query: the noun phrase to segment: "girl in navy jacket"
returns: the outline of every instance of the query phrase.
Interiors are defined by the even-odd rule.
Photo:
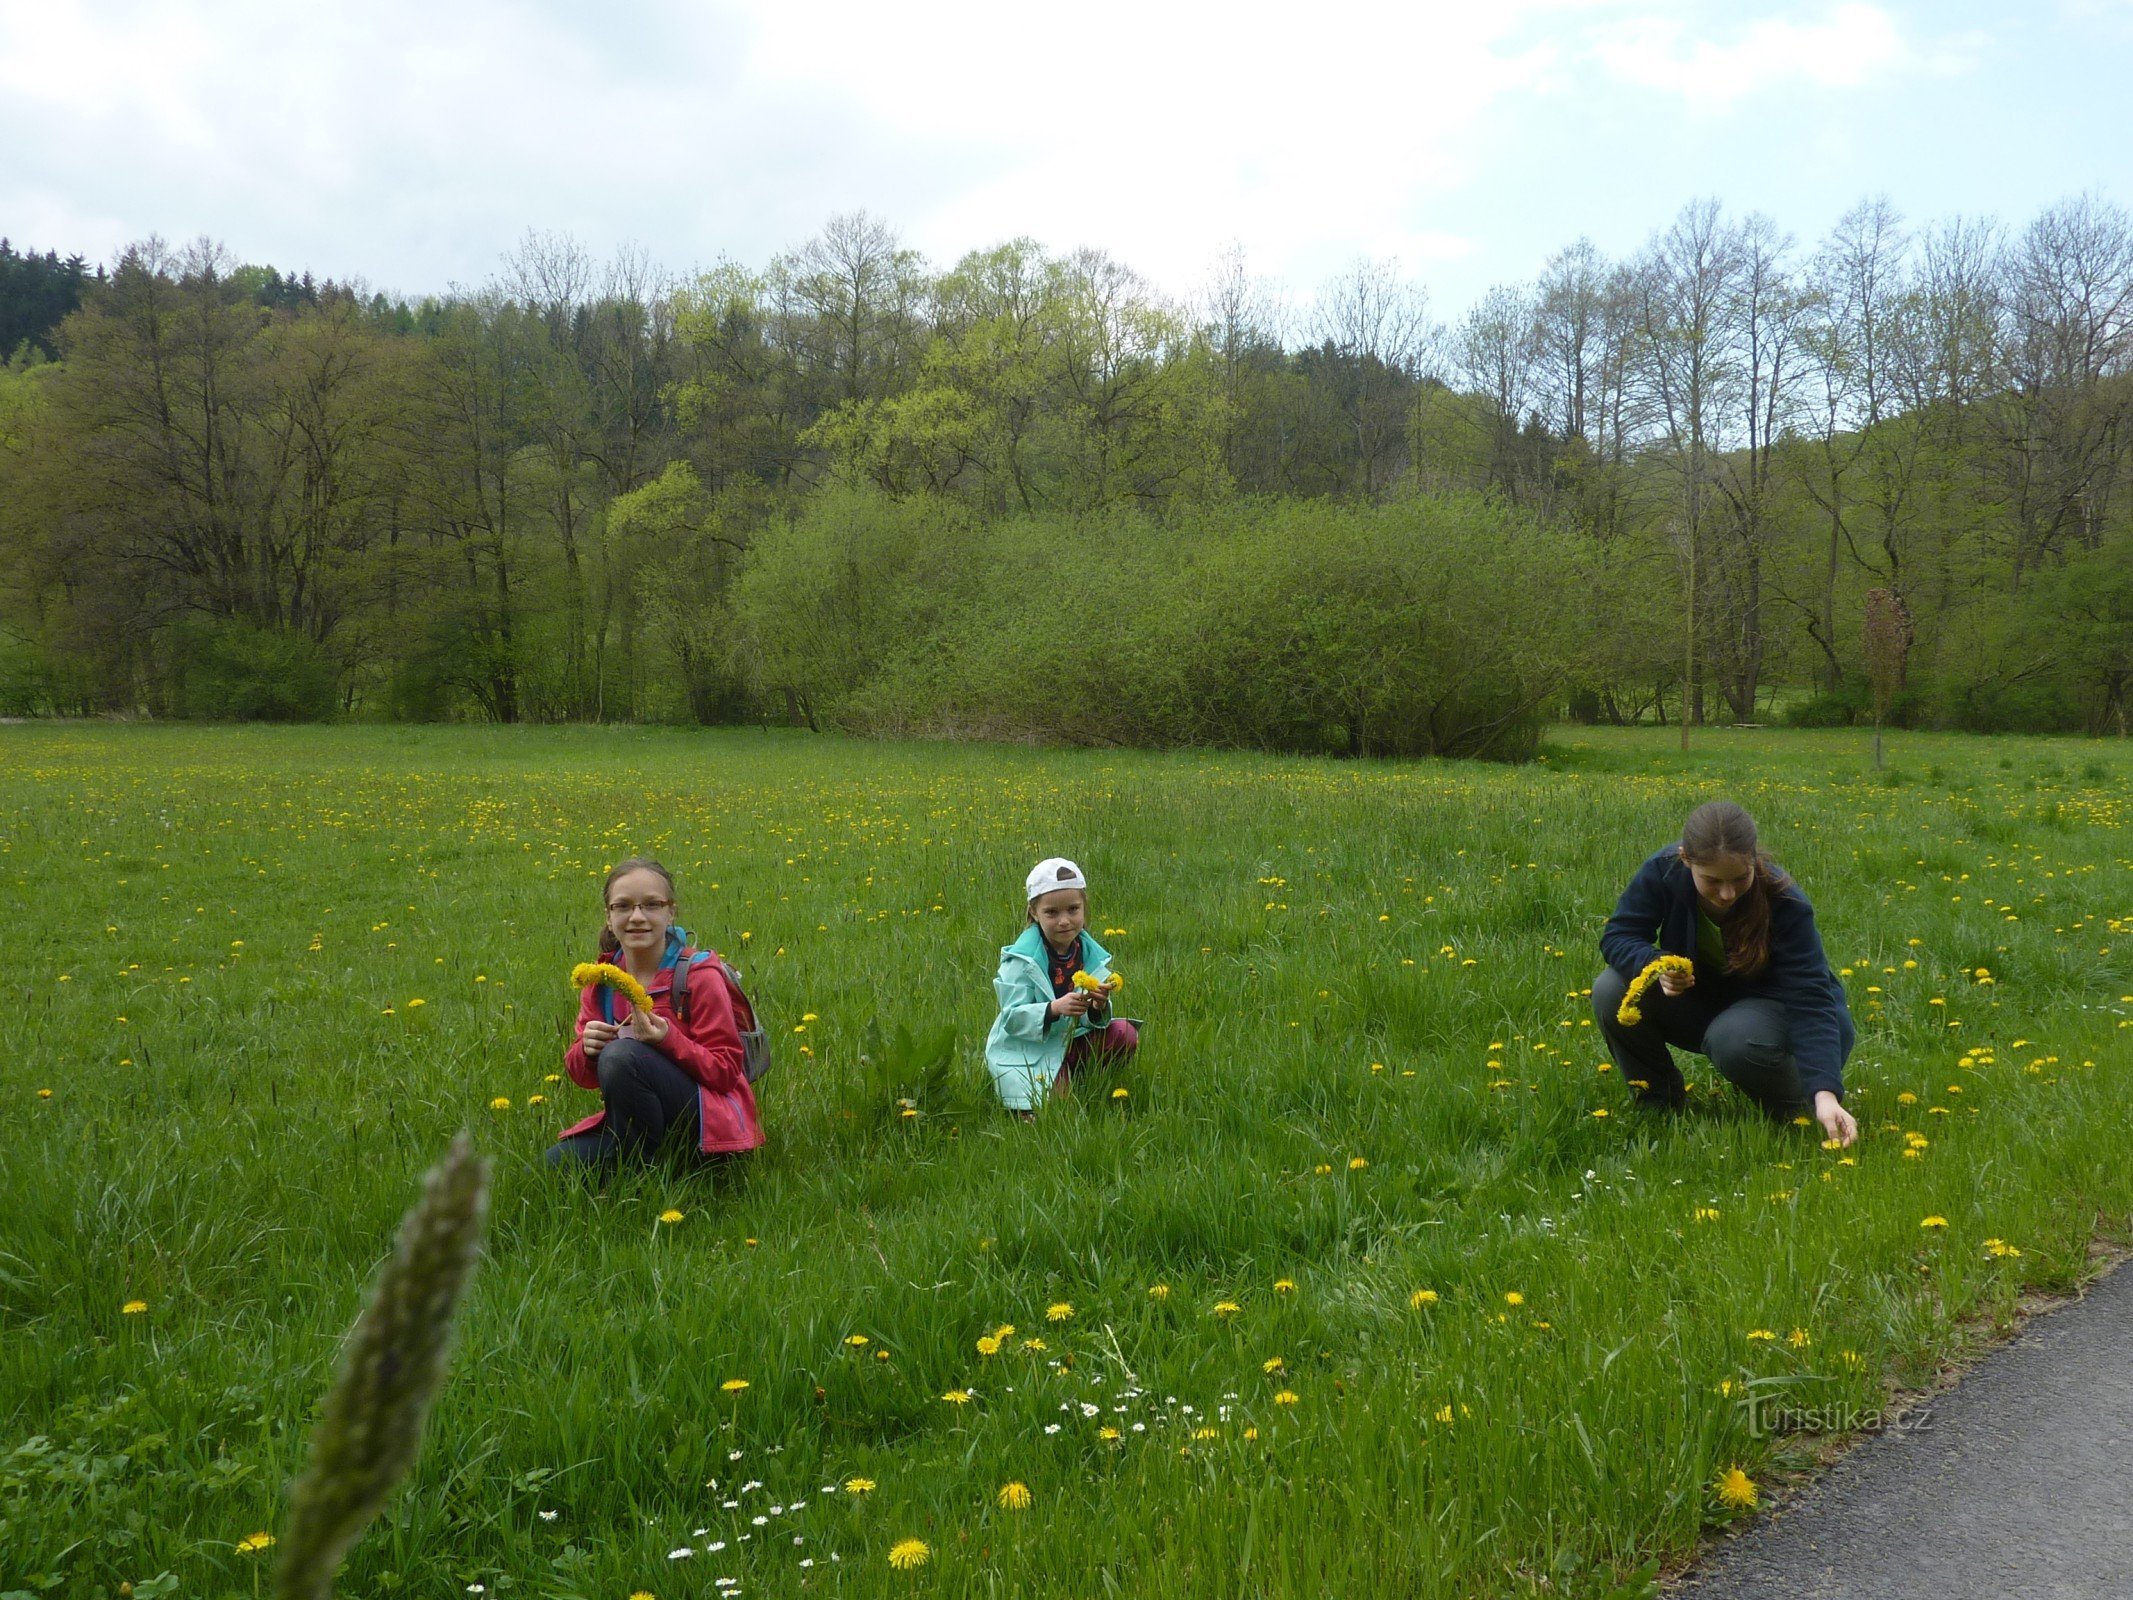
[[[1810,1109],[1827,1137],[1847,1146],[1857,1137],[1856,1122],[1842,1104],[1842,1067],[1856,1040],[1844,993],[1828,964],[1806,895],[1760,848],[1755,823],[1733,802],[1713,801],[1696,808],[1685,822],[1681,840],[1648,858],[1625,889],[1600,941],[1607,966],[1592,985],[1595,1015],[1623,1077],[1637,1088],[1639,1104],[1671,1108],[1683,1104],[1686,1088],[1669,1046],[1705,1055],[1718,1071],[1774,1115],[1789,1118]],[[1688,959],[1691,970],[1661,970],[1623,1022],[1622,1005],[1634,982],[1663,955]]]

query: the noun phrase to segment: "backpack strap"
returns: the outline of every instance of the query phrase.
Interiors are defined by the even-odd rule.
[[[685,1023],[688,1009],[688,979],[700,955],[691,947],[685,946],[677,957],[670,982],[669,1004],[676,1023]]]

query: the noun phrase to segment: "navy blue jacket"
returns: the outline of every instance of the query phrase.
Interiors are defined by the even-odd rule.
[[[1674,844],[1649,857],[1630,881],[1602,932],[1601,951],[1609,965],[1631,980],[1662,953],[1689,956],[1696,963],[1698,987],[1714,984],[1730,998],[1765,997],[1785,1006],[1801,1089],[1810,1098],[1822,1088],[1842,1095],[1841,1070],[1855,1037],[1843,989],[1828,964],[1808,900],[1796,884],[1772,898],[1768,963],[1754,978],[1731,977],[1698,956],[1697,903],[1693,877]]]

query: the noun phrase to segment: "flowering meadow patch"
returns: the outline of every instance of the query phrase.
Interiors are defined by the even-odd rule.
[[[1875,779],[1858,736],[1705,732],[1685,759],[1669,733],[1560,731],[1531,768],[867,744],[748,731],[226,728],[0,727],[0,901],[28,944],[0,1084],[8,1391],[0,1394],[0,1569],[61,1593],[174,1574],[184,1595],[261,1583],[319,1385],[416,1178],[462,1127],[495,1162],[490,1240],[424,1454],[382,1532],[352,1552],[343,1593],[685,1595],[1508,1593],[1541,1571],[1555,1597],[1610,1594],[1638,1564],[1781,1497],[1820,1441],[1758,1427],[1751,1405],[1865,1415],[2031,1291],[2078,1283],[2097,1216],[2122,1229],[2132,1209],[2133,850],[2122,833],[2133,761],[2112,745],[1892,737],[1897,783]],[[1764,1120],[1698,1059],[1678,1116],[1638,1111],[1592,1025],[1598,928],[1634,866],[1713,793],[1742,799],[1812,899],[1861,1036],[1845,1078],[1859,1142]],[[769,1145],[739,1164],[662,1162],[595,1186],[542,1164],[550,1140],[598,1102],[559,1075],[571,966],[594,955],[605,867],[646,851],[676,871],[681,922],[736,963],[778,1044],[760,1099]],[[978,1054],[1029,859],[1072,853],[1150,1029],[1131,1064],[1097,1068],[1025,1125],[996,1111]],[[917,1065],[897,1026],[957,1030],[944,1070]]]

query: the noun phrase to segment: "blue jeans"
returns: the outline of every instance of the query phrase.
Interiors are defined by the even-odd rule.
[[[659,1050],[633,1037],[612,1039],[595,1060],[606,1116],[598,1127],[556,1142],[545,1155],[550,1165],[577,1164],[611,1166],[625,1156],[647,1160],[671,1138],[695,1152],[701,1141],[701,1113],[697,1081]]]

